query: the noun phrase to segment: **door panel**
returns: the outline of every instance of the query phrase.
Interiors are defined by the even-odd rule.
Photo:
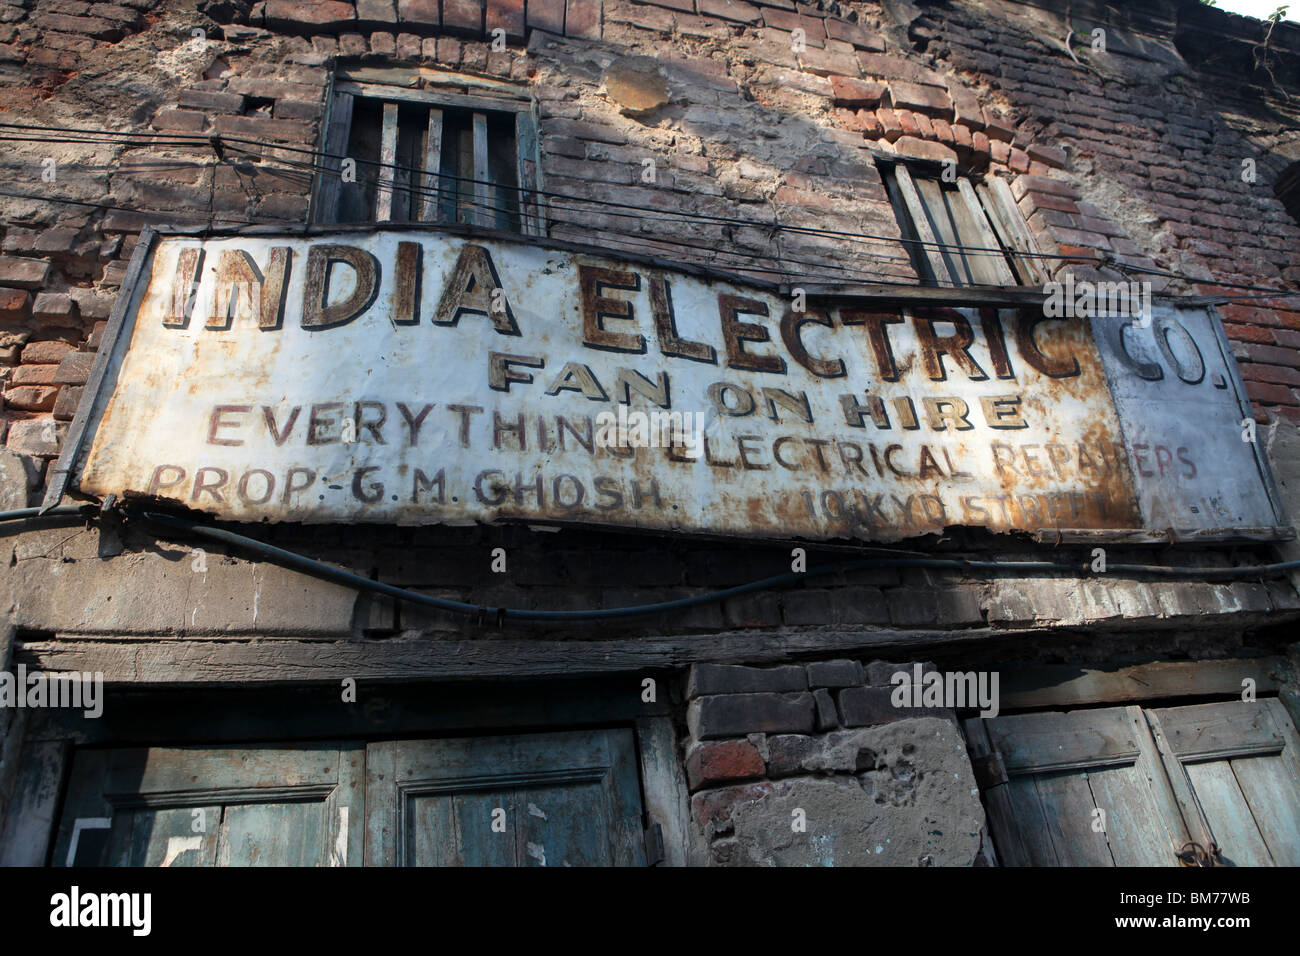
[[[1169,745],[1186,773],[1224,865],[1300,865],[1300,737],[1281,702],[1271,698],[1248,702],[1238,701],[1151,710],[1152,721],[1164,729]]]
[[[988,719],[973,718],[965,722],[967,737],[1000,758],[1007,781],[985,789],[991,827],[998,852],[1007,866],[1178,866],[1176,852],[1188,839],[1174,797],[1161,783],[1163,772],[1155,746],[1138,707],[1115,707],[1059,713],[1028,714]]]
[[[1126,707],[967,720],[964,724],[973,759],[1003,769],[983,790],[999,857],[1008,865],[1127,866],[1136,865],[1179,865],[1177,854],[1190,844],[1219,846],[1219,865],[1300,865],[1300,740],[1286,711],[1275,698],[1151,709]],[[1094,812],[1105,811],[1104,824]]]
[[[470,866],[582,866],[645,865],[641,834],[641,803],[632,730],[599,730],[526,735],[375,743],[367,748],[367,805],[369,809],[366,860],[369,865]]]
[[[358,745],[308,743],[296,746],[249,745],[237,748],[193,747],[82,751],[75,756],[64,813],[54,851],[54,865],[205,866],[360,865],[363,833],[349,819],[363,815],[363,749]]]

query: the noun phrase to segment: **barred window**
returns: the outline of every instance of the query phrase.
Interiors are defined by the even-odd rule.
[[[987,285],[1040,285],[1046,277],[1031,253],[1035,252],[1034,242],[1005,181],[992,176],[982,180],[945,171],[937,163],[882,163],[883,177],[912,262],[924,284],[944,286]]]
[[[456,222],[528,234],[540,234],[536,121],[530,99],[509,84],[425,70],[360,68],[336,74],[323,141],[323,154],[314,200],[315,223],[410,222]],[[377,79],[399,80],[380,84]]]

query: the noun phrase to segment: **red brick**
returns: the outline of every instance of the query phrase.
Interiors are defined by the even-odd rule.
[[[1267,405],[1295,405],[1300,404],[1292,390],[1284,386],[1251,381],[1245,381],[1245,387],[1247,393],[1252,400]]]
[[[706,827],[714,821],[724,821],[730,818],[734,807],[740,803],[751,803],[763,800],[774,794],[788,792],[790,785],[790,781],[765,782],[730,787],[694,794],[691,800],[692,814],[701,827]]]
[[[0,289],[0,322],[12,323],[23,322],[30,318],[30,294],[20,289]]]
[[[565,36],[597,40],[601,38],[601,0],[566,0]]]
[[[902,136],[892,144],[896,154],[940,162],[957,162],[958,157],[953,149],[939,142],[920,139],[913,136]]]
[[[1056,178],[1027,175],[1023,175],[1016,178],[1012,183],[1011,193],[1018,202],[1026,193],[1031,192],[1057,195],[1076,200],[1081,199],[1081,194],[1075,185]]]
[[[1273,345],[1276,331],[1251,325],[1244,325],[1225,322],[1224,326],[1225,332],[1230,340]]]
[[[1004,165],[1009,163],[1011,148],[1006,142],[996,140],[992,140],[990,144],[990,153],[993,161]]]
[[[79,313],[77,305],[70,295],[59,293],[38,293],[35,298],[32,309],[33,318],[37,321],[46,324],[73,324],[79,320]]]
[[[810,44],[797,54],[802,70],[823,76],[850,74],[854,72],[857,64],[855,59],[851,54],[819,49]]]
[[[490,36],[494,29],[504,29],[507,39],[524,40],[525,19],[524,0],[487,0],[486,21],[486,30]]]
[[[760,9],[756,6],[743,0],[697,0],[698,12],[704,16],[711,16],[728,21],[753,24],[759,22],[761,17]]]
[[[438,0],[398,0],[397,7],[397,18],[399,22],[409,25],[414,24],[437,28],[440,24],[439,4]]]
[[[1036,192],[1027,193],[1019,202],[1020,208],[1028,214],[1031,209],[1052,209],[1077,215],[1078,210],[1075,201],[1066,197]]]
[[[244,107],[244,97],[238,93],[197,90],[190,89],[182,92],[179,98],[179,106],[213,112],[236,114],[241,113]]]
[[[952,114],[953,102],[946,92],[935,87],[891,79],[888,83],[892,106],[897,109],[901,108],[938,116],[948,116]]]
[[[356,0],[357,18],[360,24],[368,26],[391,26],[397,23],[397,9],[395,0]],[[432,23],[437,24],[437,0],[432,0],[434,18]]]
[[[904,130],[896,112],[891,108],[878,108],[875,112],[883,131],[884,138],[892,143],[904,134]]]
[[[188,132],[200,132],[206,128],[206,117],[204,113],[195,111],[166,108],[158,111],[155,115],[151,124],[155,129],[166,130],[178,130]]]
[[[3,256],[0,260],[0,285],[25,289],[41,289],[49,282],[50,264],[44,260]]]
[[[355,11],[352,4],[341,0],[275,0],[266,0],[265,12],[267,25],[271,27],[307,29],[313,32],[340,30],[355,26]]]
[[[701,743],[691,750],[685,762],[689,786],[692,791],[717,784],[763,777],[765,769],[764,762],[756,747],[747,740],[738,740],[713,743]]]
[[[214,118],[217,132],[234,136],[261,140],[266,139],[282,142],[295,143],[311,143],[315,133],[309,124],[293,121],[251,116],[235,116],[222,114]]]
[[[47,13],[37,15],[33,21],[39,29],[76,34],[84,34],[101,40],[112,41],[120,40],[125,34],[120,24],[108,19],[96,17],[78,17]]]
[[[21,361],[25,364],[46,364],[57,365],[69,353],[75,351],[74,346],[69,343],[60,341],[40,341],[28,343],[23,349]]]
[[[1014,139],[1016,131],[1010,120],[985,108],[982,113],[985,123],[985,131],[991,140],[1000,141],[1010,144]]]
[[[917,137],[920,133],[920,129],[918,124],[916,115],[906,110],[896,109],[894,111],[898,121],[903,131],[904,136]]]
[[[835,101],[838,105],[857,107],[874,107],[879,104],[886,88],[882,83],[832,74],[829,79]]]
[[[59,366],[55,365],[21,365],[12,371],[8,385],[15,386],[51,385]]]
[[[56,401],[59,388],[54,386],[21,386],[6,389],[4,393],[5,406],[21,411],[51,411]]]
[[[1057,147],[1035,144],[1031,144],[1027,150],[1030,159],[1042,163],[1047,166],[1055,168],[1064,168],[1066,164],[1066,156],[1065,151]]]
[[[528,28],[535,28],[558,35],[562,35],[564,31],[564,0],[529,0],[526,8],[527,24]]]
[[[847,42],[860,49],[878,52],[883,52],[885,48],[884,40],[877,34],[868,31],[858,24],[849,22],[835,18],[827,18],[824,23],[829,37]]]
[[[1300,386],[1300,369],[1282,366],[1256,364],[1242,361],[1239,365],[1244,380],[1295,386]],[[13,379],[17,382],[17,370]]]
[[[1030,161],[1028,154],[1024,151],[1017,148],[1013,147],[1010,152],[1009,166],[1015,171],[1024,173],[1028,173],[1029,169]]]

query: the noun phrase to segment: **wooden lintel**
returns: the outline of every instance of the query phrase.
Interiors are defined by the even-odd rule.
[[[1184,697],[1241,696],[1244,679],[1253,680],[1255,694],[1275,693],[1279,686],[1278,674],[1286,667],[1286,658],[1274,657],[1180,662],[1156,662],[1117,668],[1085,668],[1065,666],[1046,666],[1002,671],[1000,677],[1000,707],[1002,711],[1048,707],[1063,707]]]
[[[258,640],[237,642],[182,639],[143,643],[106,640],[48,640],[22,643],[14,655],[29,666],[48,672],[101,672],[106,683],[142,686],[189,685],[261,685],[336,682],[346,677],[369,681],[462,680],[603,675],[682,666],[704,661],[785,662],[807,657],[861,652],[867,654],[904,649],[910,652],[1013,636],[1004,630],[904,631],[862,629],[853,631],[739,632],[680,637],[590,641],[465,640],[390,640],[385,642]],[[1046,635],[1046,630],[1016,632],[1018,636]]]

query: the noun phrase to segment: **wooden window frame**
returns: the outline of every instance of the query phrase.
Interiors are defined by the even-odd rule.
[[[435,147],[441,152],[443,108],[462,109],[472,112],[476,211],[470,225],[490,229],[489,206],[487,114],[513,114],[519,203],[520,235],[543,237],[546,233],[536,102],[518,86],[433,70],[362,69],[336,72],[329,93],[329,105],[321,134],[321,167],[313,191],[309,221],[318,224],[336,224],[341,188],[340,174],[351,131],[354,102],[359,98],[382,103],[381,170],[376,194],[374,223],[391,222],[398,106],[409,103],[429,109],[429,133],[424,176],[425,197],[420,209],[420,222],[445,223],[435,199],[439,172],[429,172]],[[420,84],[420,89],[376,80],[389,79]],[[458,90],[483,84],[483,92],[463,93]]]

